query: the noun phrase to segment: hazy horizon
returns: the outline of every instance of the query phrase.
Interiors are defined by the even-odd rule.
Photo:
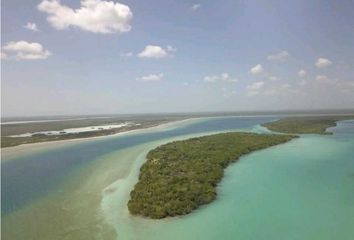
[[[184,112],[144,112],[136,113],[138,112],[124,113],[120,113],[84,114],[72,114],[50,115],[28,115],[6,116],[1,116],[1,120],[18,119],[43,119],[56,118],[60,119],[73,118],[73,119],[86,117],[91,118],[106,118],[122,116],[140,116],[159,115],[163,116],[184,115],[197,115],[231,115],[235,116],[240,115],[247,115],[252,116],[252,114],[267,115],[288,115],[286,114],[293,115],[291,114],[298,115],[314,115],[319,114],[317,115],[330,114],[328,115],[337,114],[350,114],[350,115],[354,114],[354,108],[343,108],[341,109],[297,109],[263,110],[257,110],[235,111],[206,111]]]
[[[2,68],[1,111],[2,117],[121,114],[264,111],[312,111],[332,109],[349,109],[354,107],[354,3],[346,1],[327,2],[293,1],[197,1],[79,0],[2,0],[2,27],[1,62]]]

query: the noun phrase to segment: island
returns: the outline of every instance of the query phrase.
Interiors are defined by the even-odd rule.
[[[272,131],[276,132],[292,134],[333,134],[326,130],[330,127],[335,127],[337,121],[345,120],[354,119],[354,115],[343,115],[341,116],[325,116],[293,117],[289,117],[281,119],[275,121],[262,124],[265,127]]]
[[[139,180],[130,194],[130,199],[128,203],[128,208],[131,214],[144,216],[149,218],[158,219],[188,214],[202,205],[212,202],[217,197],[216,188],[223,176],[224,170],[230,163],[234,162],[242,156],[251,152],[287,142],[296,137],[292,135],[259,134],[251,133],[229,132],[172,142],[158,147],[150,151],[147,155],[147,160],[142,166],[140,170]]]

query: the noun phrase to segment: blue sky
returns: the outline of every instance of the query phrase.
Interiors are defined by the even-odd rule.
[[[157,0],[153,1],[53,0],[2,0],[2,116],[78,114],[214,111],[308,109],[349,108],[354,107],[354,3],[350,1],[189,1]]]

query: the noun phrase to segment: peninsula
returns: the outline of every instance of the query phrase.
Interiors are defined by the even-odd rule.
[[[187,214],[200,206],[212,202],[216,197],[216,187],[222,178],[225,169],[230,163],[234,162],[242,155],[261,149],[287,142],[296,137],[291,135],[274,135],[234,132],[230,132],[188,139],[188,140],[172,142],[158,147],[150,151],[147,156],[147,160],[141,168],[138,182],[130,194],[131,198],[128,203],[128,208],[131,214],[143,216],[158,219],[167,217]]]

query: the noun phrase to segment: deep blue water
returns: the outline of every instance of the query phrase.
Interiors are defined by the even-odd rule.
[[[164,130],[116,137],[105,140],[93,141],[77,144],[67,147],[36,154],[23,156],[7,161],[1,162],[1,187],[2,215],[9,213],[23,206],[27,203],[44,195],[56,190],[56,186],[70,176],[71,171],[101,156],[111,152],[149,142],[178,136],[215,131],[222,131],[240,129],[248,129],[258,124],[270,121],[275,119],[275,117],[229,117],[225,118],[211,118],[195,123],[169,130]]]

